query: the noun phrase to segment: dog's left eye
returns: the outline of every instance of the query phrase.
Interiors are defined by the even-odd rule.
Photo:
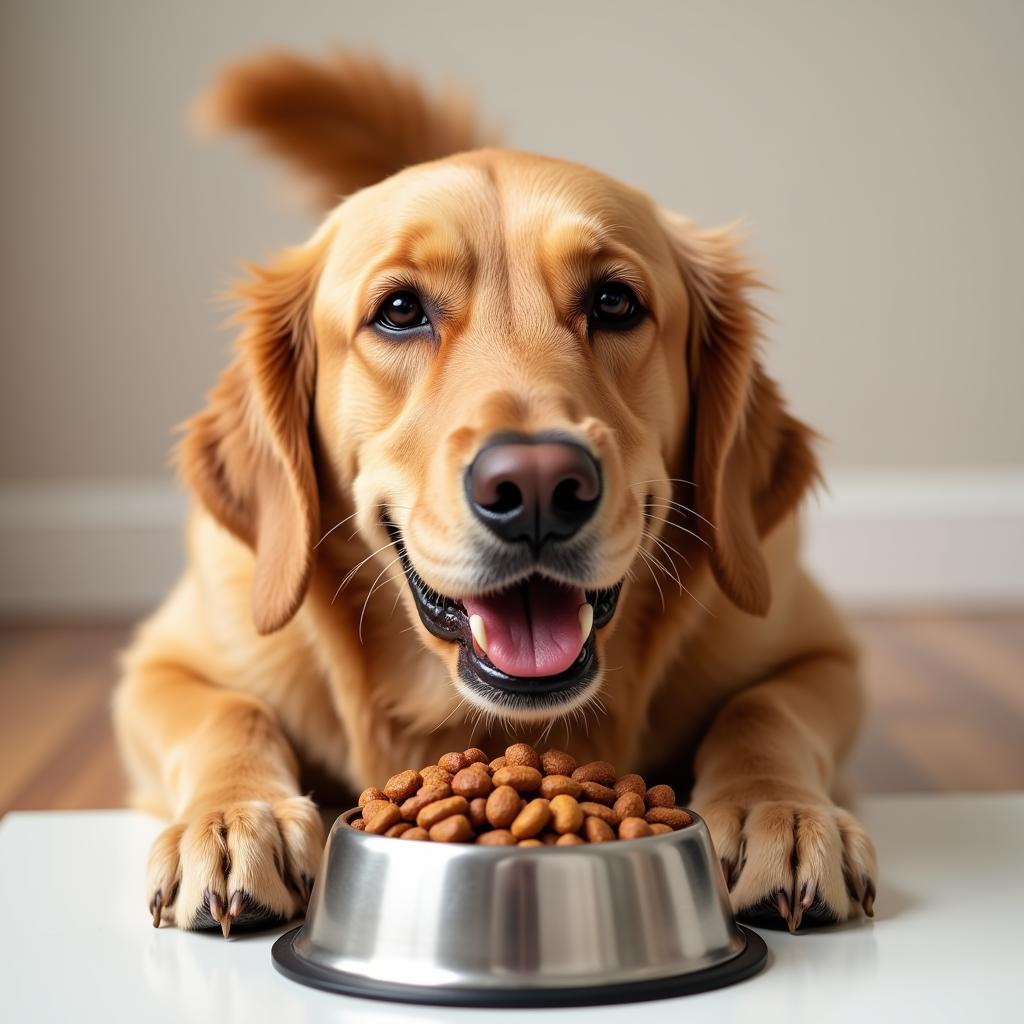
[[[391,331],[403,331],[429,324],[429,320],[416,293],[408,290],[401,290],[388,295],[381,304],[374,318],[375,323]]]
[[[590,317],[592,327],[602,329],[622,330],[631,327],[642,318],[644,311],[635,294],[628,286],[615,282],[601,282],[594,291]]]

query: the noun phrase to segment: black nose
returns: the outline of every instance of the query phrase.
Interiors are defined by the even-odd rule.
[[[583,445],[572,442],[546,439],[542,436],[489,443],[481,449],[466,472],[466,490],[471,509],[479,521],[504,540],[511,542],[525,540],[537,551],[549,538],[567,538],[576,533],[594,514],[601,498],[601,476],[599,464]]]

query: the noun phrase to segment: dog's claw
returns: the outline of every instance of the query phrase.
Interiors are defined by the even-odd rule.
[[[874,883],[871,879],[867,879],[866,882],[864,894],[861,902],[865,915],[870,918],[874,916],[873,912],[874,902],[876,895],[876,891]]]
[[[158,890],[154,896],[150,906],[152,917],[152,924],[154,928],[159,928],[161,923],[163,903],[162,896],[162,892]]]
[[[726,859],[721,857],[720,862],[727,889],[731,889],[732,877],[732,864]]]
[[[789,925],[791,920],[789,899],[784,890],[780,889],[775,893],[774,900],[774,904],[781,918]],[[792,932],[792,927],[789,928]]]
[[[229,938],[232,926],[234,922],[242,913],[245,908],[246,897],[242,890],[236,890],[232,895],[226,911],[222,910],[222,914],[219,921],[221,926],[222,934],[225,939]]]
[[[210,914],[214,921],[219,924],[221,923],[224,915],[224,903],[219,894],[208,890],[207,896]]]
[[[805,910],[811,906],[814,901],[817,894],[817,880],[811,879],[804,883],[802,888],[799,902],[801,907]]]

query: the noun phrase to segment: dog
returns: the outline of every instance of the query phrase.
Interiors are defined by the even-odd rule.
[[[223,930],[291,918],[305,908],[325,837],[308,779],[322,803],[473,744],[494,753],[521,736],[674,782],[708,824],[738,916],[791,929],[872,913],[877,869],[871,838],[837,798],[838,772],[863,713],[857,649],[846,624],[799,563],[799,504],[818,479],[813,433],[790,414],[758,356],[757,279],[731,230],[704,230],[636,190],[580,165],[488,145],[464,100],[435,96],[373,60],[341,55],[317,63],[279,52],[244,61],[223,73],[203,102],[207,125],[248,131],[305,176],[328,211],[311,239],[253,272],[239,291],[241,329],[234,357],[197,415],[185,423],[177,460],[193,501],[184,575],[126,650],[113,715],[135,802],[170,819],[150,855],[146,891],[153,923]]]

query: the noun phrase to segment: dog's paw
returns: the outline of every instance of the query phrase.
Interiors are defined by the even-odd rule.
[[[784,925],[793,933],[800,927],[836,923],[861,913],[873,917],[877,869],[874,845],[864,828],[850,813],[834,804],[786,800],[762,800],[746,804],[736,801],[711,802],[698,810],[706,821],[719,855],[736,916],[751,923],[772,927]]]
[[[220,928],[226,938],[232,930],[262,928],[290,919],[305,909],[323,848],[323,827],[314,803],[303,796],[268,802],[253,800],[230,803],[222,808],[198,813],[165,829],[151,847],[147,873],[147,890],[154,927],[165,921],[186,929]]]

